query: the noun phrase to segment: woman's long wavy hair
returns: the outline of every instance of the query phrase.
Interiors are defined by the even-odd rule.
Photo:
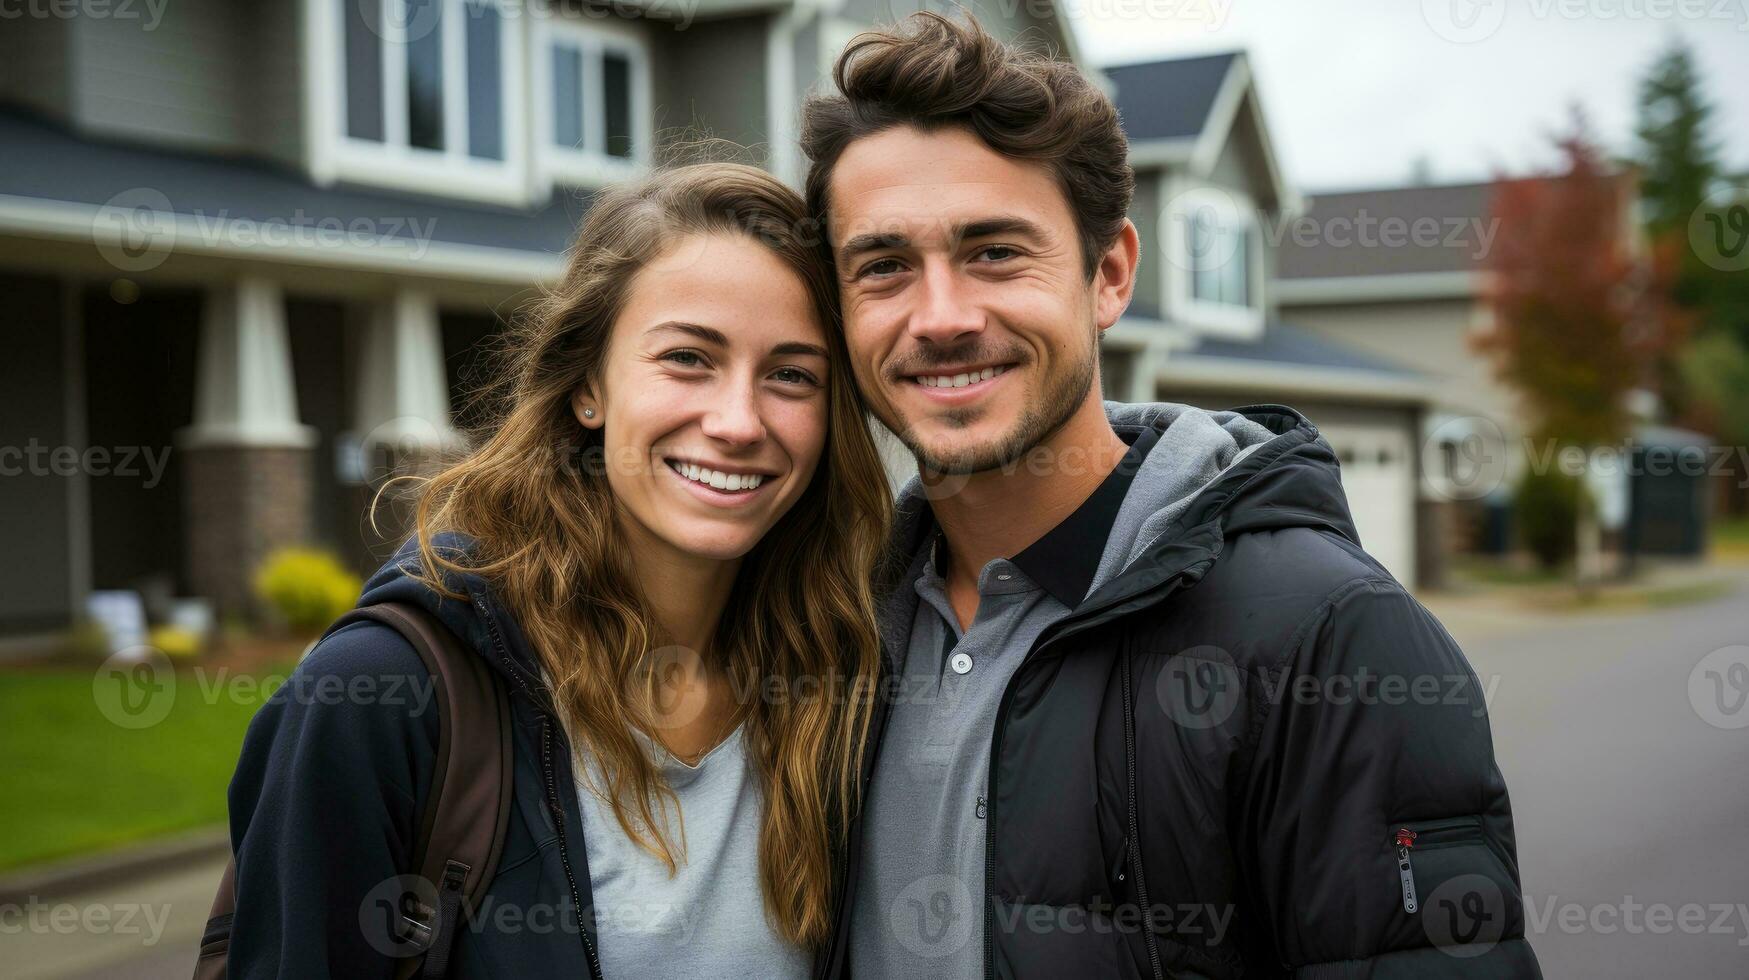
[[[571,409],[574,392],[600,379],[612,328],[641,269],[686,235],[739,234],[770,249],[805,283],[825,328],[829,353],[827,443],[806,492],[744,559],[711,646],[711,666],[725,672],[742,699],[746,747],[765,794],[758,856],[762,891],[773,925],[791,942],[817,947],[831,930],[834,855],[855,805],[880,654],[870,581],[889,523],[888,485],[857,394],[837,316],[836,287],[799,196],[763,170],[735,164],[700,164],[672,169],[597,197],[574,244],[562,279],[509,333],[500,353],[506,361],[485,401],[492,413],[474,450],[421,486],[414,517],[425,582],[446,595],[445,573],[466,571],[483,577],[513,612],[548,675],[553,706],[589,761],[590,787],[607,801],[627,835],[674,870],[684,857],[684,831],[676,842],[665,817],[675,798],[639,733],[655,735],[649,655],[667,643],[627,563],[626,539],[602,463],[600,433],[580,427]],[[448,531],[466,535],[474,545],[465,555],[433,542]]]

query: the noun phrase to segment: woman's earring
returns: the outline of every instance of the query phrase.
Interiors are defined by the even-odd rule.
[[[594,408],[583,408],[583,415],[587,418],[594,418],[596,414]]]

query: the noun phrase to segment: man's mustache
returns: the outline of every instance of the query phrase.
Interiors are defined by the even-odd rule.
[[[887,378],[897,381],[908,377],[927,373],[931,369],[945,366],[954,367],[970,364],[1002,364],[1019,365],[1027,362],[1029,357],[1025,348],[1017,345],[996,347],[986,346],[966,346],[954,348],[921,347],[907,353],[902,357],[888,363]]]

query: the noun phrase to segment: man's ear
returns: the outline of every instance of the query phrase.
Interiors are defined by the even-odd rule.
[[[1096,324],[1102,333],[1116,323],[1127,308],[1134,292],[1139,264],[1139,236],[1136,228],[1127,217],[1114,240],[1100,259],[1094,273],[1093,284]]]
[[[574,416],[583,427],[591,429],[600,429],[604,423],[604,413],[600,403],[589,386],[581,386],[572,394],[571,403]]]

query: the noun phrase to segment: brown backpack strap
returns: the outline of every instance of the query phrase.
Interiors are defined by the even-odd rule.
[[[397,966],[396,977],[441,978],[447,971],[454,938],[465,916],[472,913],[495,874],[508,825],[513,775],[510,706],[505,686],[484,661],[424,608],[404,603],[383,603],[353,610],[330,626],[328,634],[359,621],[377,622],[398,631],[418,653],[430,675],[441,721],[438,751],[409,869],[423,885],[405,900],[399,935],[413,952]],[[225,975],[232,917],[235,910],[235,858],[228,865],[216,896],[194,975],[195,980],[218,980]]]

